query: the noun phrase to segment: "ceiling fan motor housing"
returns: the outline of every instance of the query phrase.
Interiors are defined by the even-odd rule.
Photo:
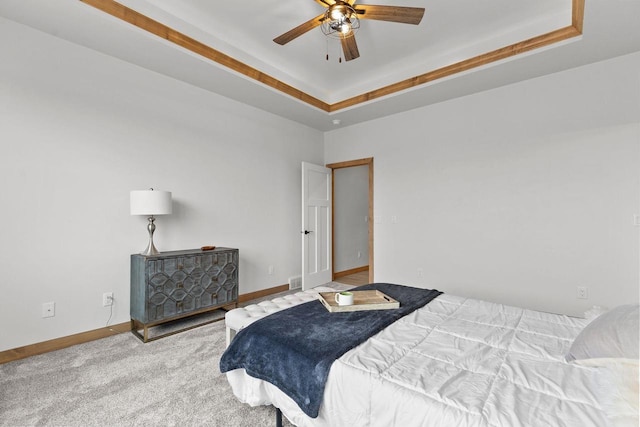
[[[324,15],[324,18],[322,24],[322,30],[325,35],[340,38],[348,35],[351,36],[360,26],[355,9],[347,3],[341,1],[337,1],[328,8]]]

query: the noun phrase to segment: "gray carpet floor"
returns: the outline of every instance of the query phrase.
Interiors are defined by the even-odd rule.
[[[219,372],[219,360],[225,348],[225,335],[224,320],[144,344],[131,334],[127,333],[0,365],[0,426],[241,426],[254,427],[275,425],[275,407],[253,407],[237,401],[224,375]],[[345,289],[351,286],[336,284],[335,289]],[[285,419],[284,426],[292,426]]]

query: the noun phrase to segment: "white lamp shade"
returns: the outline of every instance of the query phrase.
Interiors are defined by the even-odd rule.
[[[131,215],[145,215],[149,216],[171,214],[172,212],[172,199],[171,192],[167,191],[147,190],[143,190],[139,191],[130,191],[130,211]]]

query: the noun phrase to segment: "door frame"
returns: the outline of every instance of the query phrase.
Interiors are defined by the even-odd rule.
[[[324,166],[331,169],[331,199],[332,203],[331,212],[332,230],[331,228],[332,238],[331,246],[332,268],[332,280],[335,280],[335,252],[334,248],[335,242],[335,227],[332,225],[335,224],[335,205],[334,201],[335,185],[335,180],[334,171],[338,169],[365,165],[368,166],[368,197],[369,201],[368,210],[368,247],[369,257],[368,261],[369,265],[369,283],[373,283],[374,279],[374,231],[373,210],[374,202],[373,198],[374,190],[374,172],[373,163],[374,157],[328,164]]]

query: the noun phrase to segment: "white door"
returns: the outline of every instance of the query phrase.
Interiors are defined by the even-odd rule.
[[[302,289],[306,290],[332,281],[331,247],[331,169],[308,163],[302,161]]]

